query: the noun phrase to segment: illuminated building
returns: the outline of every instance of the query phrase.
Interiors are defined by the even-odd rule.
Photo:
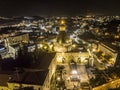
[[[28,44],[29,40],[29,35],[27,34],[23,34],[25,33],[21,34],[9,37],[4,40],[5,42],[5,46],[8,50],[8,53],[10,53],[6,56],[11,57],[14,59],[16,59],[18,55],[18,52],[20,48],[21,47],[25,44]]]
[[[54,44],[54,50],[57,52],[67,52],[68,50],[68,46],[72,44],[72,42],[68,36],[67,37],[66,30],[66,25],[64,20],[61,20],[60,23],[59,30],[59,34],[56,39],[56,42]]]
[[[26,87],[30,87],[34,90],[46,90],[48,89],[44,89],[45,84],[44,83],[48,73],[48,71],[46,71],[42,70],[44,71],[30,72],[25,72],[17,74],[12,75],[8,82],[8,86],[10,90],[16,90],[14,89],[20,90]]]
[[[102,56],[106,59],[107,59],[108,62],[107,62],[110,66],[114,66],[115,63],[117,58],[118,53],[113,45],[107,44],[108,43],[103,44],[105,43],[100,43],[98,46],[98,51],[102,51]],[[109,59],[109,60],[108,61],[108,59]]]
[[[5,39],[5,45],[7,46],[11,45],[18,44],[28,43],[29,41],[29,35],[27,34],[20,34],[18,35],[12,36]]]
[[[19,44],[14,44],[16,45],[12,45],[8,46],[9,50],[9,52],[10,54],[8,55],[14,59],[16,59],[18,56],[18,52],[20,48]]]
[[[60,23],[59,30],[59,34],[56,39],[56,42],[54,44],[54,49],[56,52],[55,58],[54,58],[56,61],[56,67],[60,65],[65,67],[70,69],[68,70],[67,68],[66,72],[68,76],[68,81],[69,79],[71,83],[72,82],[78,83],[79,80],[81,80],[81,82],[89,82],[89,79],[87,75],[85,66],[83,65],[89,65],[89,57],[90,57],[89,53],[83,45],[80,45],[76,43],[73,43],[73,42],[69,37],[66,32],[66,25],[64,20],[63,19]],[[75,64],[76,62],[76,69],[74,68],[70,68],[70,65],[68,65],[71,61],[72,59]],[[83,73],[85,74],[80,74],[81,72],[79,71],[84,71]],[[57,81],[61,80],[59,76],[57,79],[59,80]],[[67,89],[72,89],[70,88],[66,86]],[[71,66],[73,64],[72,62]],[[74,64],[73,67],[75,66]]]
[[[27,88],[27,87],[29,88],[31,87],[33,89],[31,90],[47,90],[52,90],[50,89],[51,85],[50,87],[51,83],[51,79],[55,71],[56,63],[55,58],[54,60],[55,54],[56,53],[48,53],[46,54],[42,54],[42,57],[40,59],[40,63],[39,63],[35,66],[34,67],[32,66],[28,68],[25,68],[22,72],[19,70],[15,70],[17,71],[13,73],[13,71],[10,75],[6,74],[1,74],[0,72],[0,90],[25,90],[22,88]],[[31,89],[26,89],[29,90]]]
[[[61,20],[60,22],[59,31],[59,35],[57,37],[57,42],[60,44],[65,44],[70,43],[68,41],[70,40],[66,33],[66,25],[64,20]]]
[[[59,34],[56,39],[56,42],[54,44],[54,50],[58,53],[56,55],[56,59],[58,63],[63,63],[61,62],[68,63],[69,62],[71,58],[70,59],[71,55],[72,55],[74,59],[75,62],[80,62],[86,64],[87,64],[88,60],[87,59],[89,58],[89,54],[87,50],[82,46],[80,46],[76,44],[74,44],[70,38],[68,36],[66,32],[66,25],[64,20],[61,20],[60,23],[59,30]],[[63,61],[63,58],[65,58],[65,61]]]

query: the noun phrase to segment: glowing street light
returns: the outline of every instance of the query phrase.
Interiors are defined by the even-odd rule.
[[[57,57],[57,62],[61,63],[62,61],[62,57],[58,56],[60,57]]]
[[[60,24],[65,24],[65,22],[66,21],[62,20],[61,19]]]
[[[92,49],[93,52],[97,51],[95,50],[97,49]]]
[[[57,80],[60,81],[60,77],[57,77]]]
[[[44,46],[44,49],[47,49],[47,46]]]
[[[72,70],[72,74],[77,74],[77,71],[76,70]]]
[[[40,48],[44,47],[43,46],[43,44],[40,44]]]
[[[75,44],[72,45],[75,49],[76,45]]]

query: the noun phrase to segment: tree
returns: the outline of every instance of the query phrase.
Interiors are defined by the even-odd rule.
[[[95,54],[99,57],[101,56],[103,52],[101,51],[100,51]]]

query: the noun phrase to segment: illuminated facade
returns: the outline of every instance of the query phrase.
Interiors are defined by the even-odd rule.
[[[5,42],[5,47],[8,48],[8,53],[10,53],[6,56],[11,57],[14,59],[16,59],[18,55],[18,51],[20,47],[24,44],[28,44],[29,40],[29,35],[27,34],[23,34],[25,33],[21,34],[9,37],[4,40]]]
[[[92,90],[110,90],[108,89],[115,90],[119,90],[115,88],[119,88],[120,86],[120,79],[115,79],[117,80],[114,80],[110,82],[104,84],[93,88]]]
[[[88,64],[89,54],[88,52],[84,52],[80,53],[76,52],[69,52],[67,53],[57,53],[56,56],[57,63],[58,65],[62,64],[66,64],[70,62],[71,58],[72,59],[78,64],[79,64],[83,65]]]
[[[37,69],[33,70],[35,69],[28,69],[28,72],[26,69],[24,72],[20,73],[12,73],[12,75],[7,76],[5,83],[6,83],[6,86],[1,85],[1,84],[3,81],[0,81],[0,90],[21,90],[20,88],[31,87],[35,90],[52,90],[50,89],[51,85],[51,79],[54,73],[55,73],[56,67],[56,63],[55,54],[53,53],[49,54],[47,55],[49,56],[46,55],[41,58],[44,58],[41,64],[40,64],[38,68],[40,69],[35,68]],[[47,64],[46,61],[46,60],[48,60]],[[1,75],[0,73],[0,78],[1,76]],[[2,75],[2,76],[6,76],[4,75]],[[1,80],[1,78],[0,79]]]
[[[7,46],[17,44],[28,43],[29,41],[29,35],[27,34],[20,34],[15,36],[9,37],[6,39],[5,40],[5,45]]]
[[[101,51],[102,52],[102,56],[106,59],[110,59],[108,61],[110,62],[106,62],[112,66],[114,66],[115,62],[116,62],[117,54],[118,54],[117,51],[107,45],[106,45],[102,43],[101,42],[98,46],[98,51]],[[107,57],[109,58],[106,58]]]
[[[56,64],[56,66],[61,66],[65,67],[65,72],[67,73],[66,75],[67,77],[65,78],[63,74],[63,79],[64,77],[67,82],[67,80],[71,82],[69,83],[66,82],[64,83],[69,85],[67,86],[66,84],[66,89],[70,89],[70,90],[74,88],[74,87],[71,86],[70,88],[69,84],[75,82],[73,83],[78,83],[79,79],[81,83],[82,82],[87,82],[88,84],[89,80],[89,79],[87,75],[85,65],[89,65],[90,61],[89,62],[90,55],[89,53],[83,45],[79,45],[75,43],[73,43],[73,41],[68,37],[66,31],[65,33],[66,27],[65,22],[64,20],[60,22],[59,33],[59,34],[56,40],[57,43],[54,44],[54,50],[57,52],[55,56]],[[76,69],[74,70],[73,68],[73,71],[70,67],[71,59],[75,64],[76,62]],[[58,76],[58,81],[62,78]],[[82,73],[82,74],[79,73],[83,72]],[[73,66],[74,68],[74,65]],[[57,73],[57,70],[56,71]],[[79,88],[79,85],[78,86]]]
[[[57,52],[67,52],[68,50],[68,46],[72,44],[72,42],[68,36],[67,37],[66,30],[66,25],[64,20],[61,20],[60,23],[59,30],[59,34],[56,39],[56,42],[54,42],[54,50]]]

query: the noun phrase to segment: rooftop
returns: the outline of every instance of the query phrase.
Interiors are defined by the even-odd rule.
[[[42,71],[28,72],[18,73],[17,75],[17,73],[13,75],[9,81],[7,82],[12,83],[19,83],[26,84],[39,85],[43,85],[47,75],[48,71],[49,70],[42,70]]]
[[[17,48],[21,45],[17,44],[13,44],[15,45],[9,45],[14,48]]]
[[[55,56],[55,53],[43,53],[39,55],[39,59],[37,63],[37,64],[32,65],[31,68],[38,69],[48,69],[50,64]]]
[[[120,48],[116,46],[111,44],[111,43],[106,42],[102,42],[101,45],[104,46],[113,52],[117,52],[119,49],[117,48]]]
[[[6,74],[0,74],[0,86],[8,86],[7,83],[7,82],[9,79],[10,75]]]

